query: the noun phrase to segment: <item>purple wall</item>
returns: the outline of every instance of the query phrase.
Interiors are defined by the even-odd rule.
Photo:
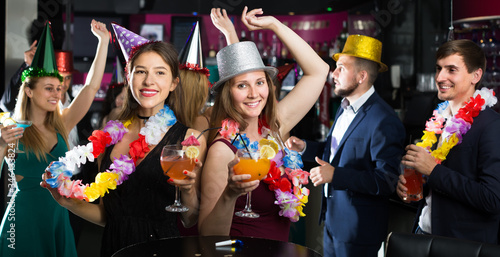
[[[310,43],[317,43],[321,44],[325,41],[329,43],[338,35],[342,28],[342,22],[348,20],[348,15],[346,11],[338,13],[315,15],[298,15],[274,16],[279,20],[286,24],[291,28],[305,40]],[[170,41],[171,33],[171,17],[194,17],[189,15],[167,14],[142,14],[138,15],[131,15],[129,23],[129,29],[139,34],[141,24],[163,24],[165,29],[164,34],[164,41]],[[212,23],[209,15],[200,15],[202,22],[201,34],[204,54],[206,56],[211,46],[218,51],[218,40],[219,32]],[[235,24],[238,35],[240,35],[241,31],[246,28],[240,20],[240,16],[229,15]],[[265,46],[270,45],[273,33],[270,31],[262,31]],[[247,30],[246,36],[250,39],[250,34]],[[254,35],[256,39],[259,31],[257,31]]]

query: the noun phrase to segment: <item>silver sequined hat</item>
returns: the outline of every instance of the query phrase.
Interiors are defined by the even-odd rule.
[[[259,70],[264,70],[273,80],[279,71],[276,68],[264,65],[256,46],[253,42],[249,41],[240,42],[232,44],[225,47],[218,52],[216,56],[220,80],[214,84],[212,89],[217,90],[220,85],[236,76],[247,72]]]

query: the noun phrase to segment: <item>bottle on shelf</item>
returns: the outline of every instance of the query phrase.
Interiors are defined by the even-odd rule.
[[[258,50],[261,55],[262,58],[265,59],[264,54],[265,46],[264,48],[263,36],[262,32],[260,32],[258,33],[258,37],[257,44],[256,42],[257,48]]]
[[[268,64],[274,67],[277,67],[278,65],[278,60],[280,52],[279,51],[279,43],[276,34],[273,34],[272,39],[271,49],[270,50]]]
[[[323,58],[328,58],[329,49],[328,44],[328,42],[326,41],[324,41],[320,49],[319,56]]]
[[[244,30],[242,30],[240,34],[240,42],[246,41],[250,40],[246,37],[246,31]]]
[[[218,51],[219,51],[226,46],[226,42],[224,34],[220,33],[219,32],[218,41]]]
[[[210,75],[209,79],[210,83],[214,83],[218,81],[219,79],[218,72],[218,68],[216,58],[216,52],[213,45],[211,45],[210,48],[208,55],[205,59],[205,67],[209,70],[210,74]]]
[[[261,51],[261,56],[264,61],[267,62],[269,57],[269,53],[271,49],[270,50],[270,46],[267,46],[263,51],[262,53]]]
[[[340,48],[339,43],[337,40],[333,39],[332,40],[330,43],[329,54],[328,52],[329,57],[331,57],[335,54],[340,52]]]
[[[347,21],[343,21],[343,27],[337,38],[337,39],[339,46],[339,52],[341,52],[347,39],[349,35],[347,24]]]
[[[281,48],[280,54],[281,58],[286,59],[290,59],[289,53],[287,48],[285,48],[287,47],[283,45]]]

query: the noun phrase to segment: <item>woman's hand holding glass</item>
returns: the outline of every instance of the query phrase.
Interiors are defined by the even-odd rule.
[[[198,171],[202,169],[202,164],[199,160],[195,160],[195,166],[193,170],[191,171],[186,170],[182,173],[185,175],[185,179],[169,179],[168,182],[170,184],[179,187],[180,190],[184,193],[188,193],[192,190],[195,190],[194,185],[196,181],[197,177],[196,175]]]
[[[24,130],[24,128],[20,127],[19,127],[15,124],[11,125],[0,125],[1,127],[1,139],[2,139],[0,143],[3,147],[7,147],[10,144],[16,144],[16,143],[18,139],[22,138]]]
[[[238,197],[246,194],[254,190],[258,187],[260,180],[246,181],[251,178],[251,174],[246,174],[236,175],[234,172],[234,166],[238,164],[240,160],[236,154],[235,157],[232,161],[228,163],[228,168],[229,172],[228,181],[227,191],[231,196]]]
[[[163,147],[160,159],[162,168],[164,172],[164,175],[169,177],[168,182],[175,186],[175,200],[173,204],[166,207],[165,209],[170,212],[185,212],[190,211],[188,207],[182,205],[181,200],[180,191],[181,187],[185,192],[189,192],[194,187],[192,187],[195,182],[196,176],[195,169],[199,169],[201,167],[201,163],[196,159],[200,153],[199,146],[189,146],[185,149],[180,145],[168,145]]]
[[[240,177],[242,183],[238,185],[244,186],[244,182],[258,181],[257,186],[258,186],[259,181],[265,177],[269,171],[270,165],[270,160],[265,156],[258,150],[251,151],[241,149],[237,151],[237,155],[240,159],[238,163],[234,165],[232,170],[234,174],[246,177]],[[251,204],[251,192],[254,188],[247,193],[247,198],[245,208],[241,211],[236,212],[235,215],[240,217],[253,218],[258,218],[260,215],[252,211]]]

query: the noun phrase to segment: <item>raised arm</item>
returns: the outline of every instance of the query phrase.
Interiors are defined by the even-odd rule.
[[[68,108],[62,110],[63,119],[67,130],[70,131],[85,115],[89,109],[94,99],[96,94],[100,87],[104,72],[108,49],[109,39],[109,33],[104,23],[98,22],[92,19],[91,26],[91,30],[98,39],[99,41],[95,57],[86,79],[85,85],[77,96]]]
[[[315,51],[299,36],[293,31],[278,20],[271,16],[256,16],[263,14],[262,9],[255,9],[247,13],[247,7],[245,7],[242,16],[242,22],[246,25],[249,30],[268,29],[272,30],[289,50],[305,74],[290,93],[278,103],[278,113],[281,124],[280,131],[282,135],[287,134],[306,114],[314,104],[318,98],[324,86],[329,69],[329,65],[321,59]]]
[[[225,9],[217,8],[213,8],[212,7],[210,16],[213,24],[218,29],[223,33],[226,39],[227,45],[228,45],[239,42],[239,39],[236,32],[234,25],[228,16],[226,11]]]

